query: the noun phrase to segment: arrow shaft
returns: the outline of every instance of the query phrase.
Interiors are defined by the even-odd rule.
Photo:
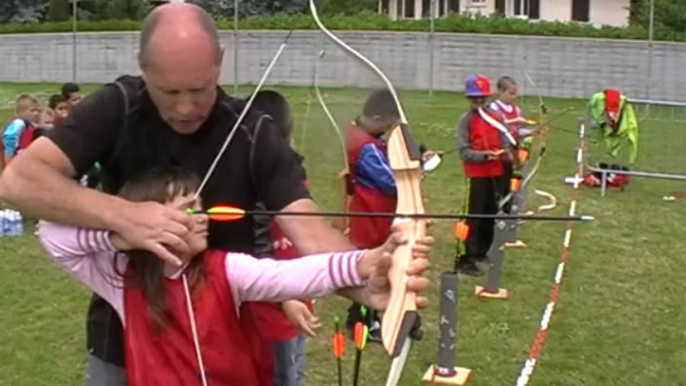
[[[592,221],[595,219],[591,216],[543,216],[519,214],[515,215],[510,214],[506,215],[474,214],[436,214],[432,213],[410,214],[383,212],[291,212],[279,211],[257,210],[247,210],[244,215],[259,216],[299,216],[310,217],[314,216],[321,217],[349,217],[402,218],[425,219],[481,219],[514,220],[524,219],[535,221]]]

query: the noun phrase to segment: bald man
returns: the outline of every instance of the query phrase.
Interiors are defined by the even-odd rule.
[[[36,217],[55,222],[84,227],[113,230],[137,248],[152,251],[163,259],[174,260],[171,250],[184,250],[191,217],[185,213],[153,202],[132,203],[112,195],[130,178],[153,167],[168,164],[186,167],[204,176],[244,106],[244,101],[228,96],[218,85],[223,54],[216,28],[210,16],[198,7],[182,3],[163,5],[155,9],[145,21],[140,38],[139,64],[143,77],[124,76],[84,99],[60,128],[52,130],[17,157],[0,177],[0,198]],[[269,120],[260,120],[262,114],[251,112],[233,139],[202,194],[205,207],[229,203],[245,208],[254,208],[259,198],[270,210],[314,212],[318,209],[303,183],[303,171],[294,152]],[[89,310],[87,385],[125,385],[122,325],[114,310],[101,299],[94,297]],[[278,217],[278,224],[303,254],[355,249],[321,217]],[[209,246],[213,248],[252,253],[254,246],[252,218],[244,221],[214,224],[210,227]],[[102,192],[82,187],[75,181],[97,162],[102,166]],[[366,293],[358,289],[346,293],[347,297],[364,303]],[[408,284],[410,288],[421,290],[427,287],[425,280]]]

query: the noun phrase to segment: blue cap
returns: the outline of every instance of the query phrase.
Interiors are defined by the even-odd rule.
[[[482,75],[470,75],[465,81],[465,95],[468,97],[488,97],[492,95],[491,91],[491,87],[490,80],[486,76]]]

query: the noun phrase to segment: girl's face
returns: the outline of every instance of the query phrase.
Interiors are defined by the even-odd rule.
[[[518,93],[518,89],[516,85],[513,85],[504,90],[501,90],[500,95],[500,99],[504,102],[509,104],[513,104],[516,101]]]
[[[197,214],[193,216],[194,222],[191,230],[185,241],[188,243],[190,257],[195,256],[203,252],[207,249],[207,241],[209,217],[205,214]],[[189,209],[193,209],[202,210],[201,199],[193,200],[193,193],[185,195],[178,195],[167,202],[166,205],[171,207],[180,209],[185,211]]]

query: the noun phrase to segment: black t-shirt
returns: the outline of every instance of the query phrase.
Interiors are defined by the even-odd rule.
[[[64,123],[45,134],[68,156],[80,177],[97,161],[102,167],[100,178],[104,192],[115,194],[128,179],[153,167],[164,165],[182,166],[204,177],[236,121],[244,105],[244,101],[229,97],[220,89],[209,120],[193,135],[178,135],[163,121],[147,93],[141,77],[127,77],[118,78],[118,84],[109,84],[83,100]],[[259,200],[270,210],[280,210],[292,202],[311,196],[303,183],[304,172],[297,156],[272,122],[257,111],[251,111],[227,148],[201,195],[205,208],[226,203],[251,210]],[[102,359],[116,365],[123,365],[123,345],[121,323],[112,308],[96,297],[89,312],[88,345],[91,352]],[[210,225],[209,248],[253,253],[254,248],[253,219],[247,218],[238,222],[214,223]]]

